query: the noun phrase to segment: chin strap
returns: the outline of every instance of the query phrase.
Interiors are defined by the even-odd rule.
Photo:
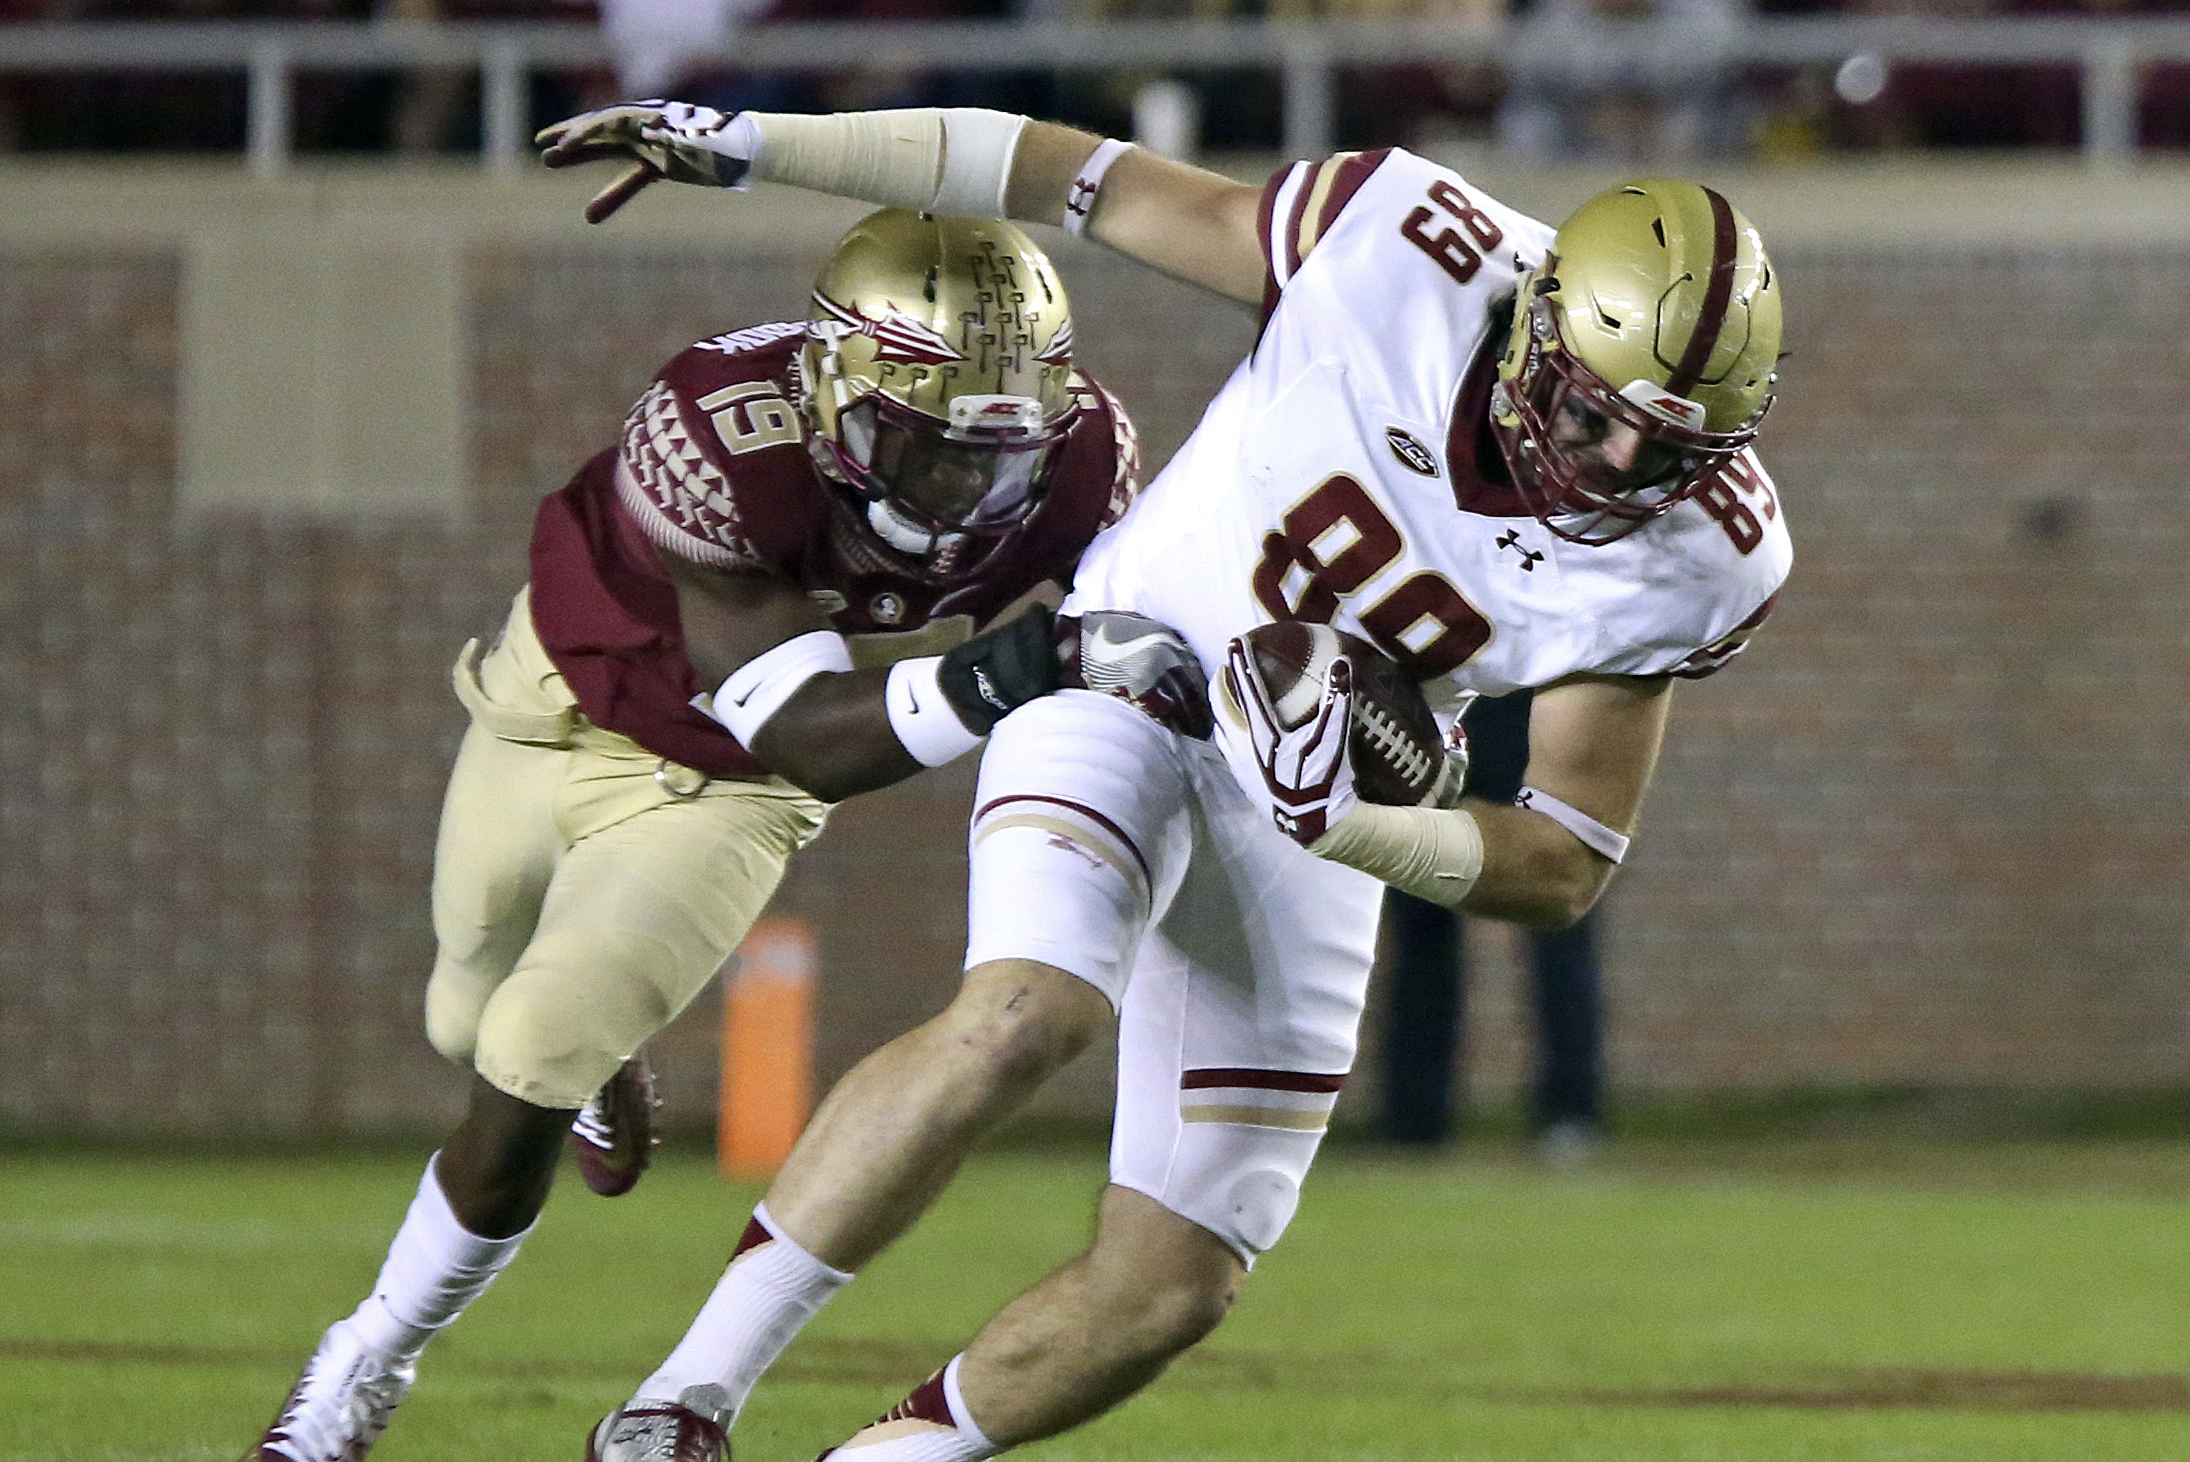
[[[925,556],[942,548],[959,535],[946,535],[930,532],[906,519],[885,501],[873,500],[868,503],[866,515],[868,526],[881,541],[897,551],[915,556]]]

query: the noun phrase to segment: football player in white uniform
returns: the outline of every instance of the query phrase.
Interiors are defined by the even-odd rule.
[[[637,162],[587,209],[596,222],[657,178],[736,187],[756,177],[905,206],[1064,224],[1143,262],[1262,310],[1262,334],[1176,458],[1083,559],[1068,609],[1131,611],[1176,628],[1213,681],[1216,745],[1165,729],[1123,702],[1071,691],[1029,702],[1001,721],[985,754],[973,823],[970,945],[963,995],[943,1015],[870,1056],[833,1091],[767,1196],[768,1241],[744,1248],[670,1360],[588,1442],[594,1462],[713,1457],[753,1381],[824,1298],[914,1220],[979,1134],[1113,1018],[1121,1047],[1110,1179],[1089,1248],[1005,1308],[947,1367],[846,1444],[868,1462],[961,1462],[1054,1434],[1116,1405],[1217,1324],[1252,1264],[1284,1231],[1355,1049],[1382,882],[1480,914],[1556,926],[1589,909],[1624,854],[1658,752],[1672,682],[1722,665],[1767,613],[1791,560],[1779,499],[1748,447],[1772,399],[1780,335],[1779,287],[1755,230],[1715,191],[1654,179],[1609,190],[1553,230],[1485,198],[1454,173],[1396,149],[1289,166],[1259,189],[1060,126],[973,110],[736,117],[650,102],[585,114],[544,132],[551,166],[611,157]],[[1448,721],[1474,694],[1535,688],[1527,787],[1514,805],[1372,806],[1355,797],[1345,730],[1352,675],[1342,659],[1320,683],[1320,712],[1287,730],[1240,635],[1280,619],[1328,623],[1373,641],[1410,671]]]

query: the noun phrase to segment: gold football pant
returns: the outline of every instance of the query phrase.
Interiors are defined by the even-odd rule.
[[[528,591],[520,592],[499,642],[483,658],[468,644],[455,669],[456,692],[473,714],[449,781],[437,842],[432,901],[438,956],[426,995],[427,1034],[438,1050],[518,1099],[551,1108],[578,1108],[645,1041],[684,1009],[734,950],[777,886],[789,856],[819,833],[827,806],[781,778],[709,780],[586,721],[532,629]]]

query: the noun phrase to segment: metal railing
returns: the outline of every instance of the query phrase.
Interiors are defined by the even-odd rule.
[[[1297,156],[1330,150],[1338,68],[1367,65],[1511,61],[1530,40],[1527,25],[1477,26],[1442,21],[1212,21],[1071,23],[994,21],[886,24],[769,24],[740,33],[722,59],[752,71],[840,70],[863,63],[942,71],[1184,70],[1267,66],[1283,75],[1284,148]],[[291,160],[294,77],[299,70],[464,68],[481,72],[483,157],[492,170],[515,170],[526,157],[525,77],[533,71],[605,67],[612,54],[597,29],[565,24],[131,22],[0,25],[0,74],[61,71],[243,71],[248,77],[248,155],[259,174],[278,175]],[[2190,62],[2190,20],[2076,20],[1802,19],[1747,19],[1690,29],[1673,22],[1606,22],[1601,37],[1610,44],[1661,53],[1706,53],[1728,66],[1834,66],[1859,53],[1893,64],[2066,65],[2082,74],[2082,153],[2102,166],[2134,155],[2141,71],[2153,63]]]

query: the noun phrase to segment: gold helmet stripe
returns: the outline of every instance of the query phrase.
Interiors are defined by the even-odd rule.
[[[1713,225],[1712,266],[1694,332],[1665,388],[1673,395],[1687,397],[1698,383],[1724,327],[1733,289],[1737,251],[1737,229],[1731,204],[1716,190],[1702,188],[1711,208]]]

